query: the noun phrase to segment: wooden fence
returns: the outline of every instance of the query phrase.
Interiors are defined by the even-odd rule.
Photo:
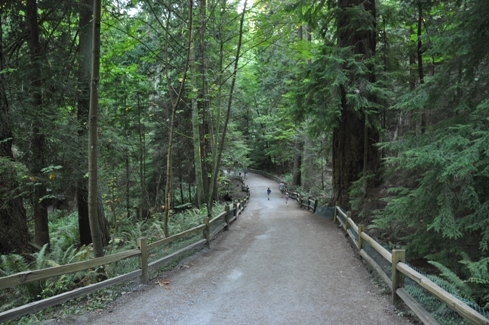
[[[391,290],[393,303],[403,300],[406,304],[419,318],[425,324],[429,324],[434,325],[439,324],[430,313],[423,308],[404,288],[404,281],[406,276],[444,303],[463,318],[472,324],[481,325],[489,325],[489,320],[481,314],[454,296],[443,289],[426,277],[413,269],[405,263],[405,251],[402,249],[394,249],[390,252],[382,246],[366,233],[364,225],[356,225],[351,218],[351,212],[344,212],[339,206],[335,206],[334,222],[338,221],[343,229],[346,231],[353,242],[359,250],[359,254],[364,259],[386,284]],[[366,242],[391,265],[391,278],[387,275],[379,264],[366,252],[365,247]]]
[[[294,192],[289,192],[290,198],[293,199],[297,200],[301,208],[306,208],[309,212],[309,210],[315,213],[318,205],[318,200],[311,197],[303,197],[300,193]]]
[[[149,283],[149,271],[168,264],[183,254],[204,246],[210,248],[210,244],[213,238],[220,232],[228,229],[232,222],[236,220],[248,203],[250,194],[249,190],[245,198],[225,207],[225,210],[212,219],[204,217],[201,225],[175,235],[148,244],[145,237],[137,238],[137,244],[138,248],[81,262],[31,271],[27,271],[0,278],[0,290],[50,278],[95,268],[131,258],[138,258],[140,269],[93,284],[38,301],[5,311],[0,313],[0,323],[42,310],[81,296],[86,295],[100,289],[130,280],[139,278],[140,283],[145,284]],[[183,238],[197,235],[202,233],[202,238],[178,250],[155,261],[149,262],[149,251],[166,246]]]

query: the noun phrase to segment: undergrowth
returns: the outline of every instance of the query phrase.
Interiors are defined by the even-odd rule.
[[[51,246],[38,247],[38,252],[31,254],[12,254],[0,256],[0,277],[8,276],[13,274],[83,261],[93,258],[93,246],[79,246],[78,220],[76,212],[64,217],[60,212],[50,213]],[[138,260],[133,258],[120,261],[101,267],[34,282],[5,289],[0,292],[0,312],[8,310],[31,302],[47,298],[68,291],[133,271],[139,267]],[[164,229],[163,216],[157,213],[147,220],[133,220],[118,215],[111,231],[111,240],[106,249],[106,255],[112,254],[129,249],[137,248],[137,238],[145,236],[150,243],[164,238]],[[67,313],[76,314],[91,310],[103,308],[106,304],[119,296],[122,289],[118,290],[123,285],[116,285],[89,295],[75,299],[58,306],[52,307],[40,312],[7,322],[4,324],[37,324],[44,320],[59,317]],[[169,230],[170,236],[177,234],[202,224],[203,219],[207,212],[204,208],[188,210],[171,216],[169,222]],[[180,241],[160,250],[163,254],[168,254],[189,241],[184,238]],[[224,206],[216,205],[214,210],[217,214],[224,210]],[[168,269],[168,265],[160,269]]]

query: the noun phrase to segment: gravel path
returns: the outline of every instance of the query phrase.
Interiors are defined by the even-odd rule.
[[[299,208],[297,202],[291,201],[287,207],[280,195],[277,183],[256,174],[249,174],[246,183],[251,189],[251,201],[235,223],[231,225],[230,230],[211,243],[211,249],[205,249],[181,262],[183,266],[165,275],[164,279],[170,280],[169,289],[156,285],[154,281],[142,290],[126,294],[104,311],[67,320],[69,324],[170,324],[174,325],[235,324],[243,325],[296,324],[306,325],[321,324],[401,325],[410,323],[407,318],[397,316],[389,301],[390,295],[381,295],[378,288],[372,284],[366,268],[355,255],[342,232],[329,219],[321,218]],[[273,190],[268,201],[266,190],[268,186]]]

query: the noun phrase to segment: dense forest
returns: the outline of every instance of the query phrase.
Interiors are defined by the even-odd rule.
[[[98,257],[151,226],[165,236],[171,234],[176,211],[191,204],[198,213],[211,215],[214,206],[230,195],[230,180],[224,171],[238,173],[248,168],[270,172],[282,178],[292,188],[319,198],[323,204],[337,204],[352,211],[355,220],[365,224],[387,247],[405,246],[411,263],[439,274],[466,297],[489,308],[489,1],[484,0],[267,0],[243,1],[215,0],[64,0],[5,0],[0,3],[0,231],[1,277],[36,265],[63,264],[87,256]],[[41,251],[47,262],[40,262]]]

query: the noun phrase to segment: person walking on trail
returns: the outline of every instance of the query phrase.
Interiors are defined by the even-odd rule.
[[[267,192],[268,200],[270,200],[270,195],[271,191],[270,187],[268,187]]]
[[[287,207],[288,205],[289,195],[287,191],[285,194],[285,199]]]
[[[279,185],[279,188],[281,193],[281,197],[285,196],[284,195],[285,189],[285,185],[282,181]]]

